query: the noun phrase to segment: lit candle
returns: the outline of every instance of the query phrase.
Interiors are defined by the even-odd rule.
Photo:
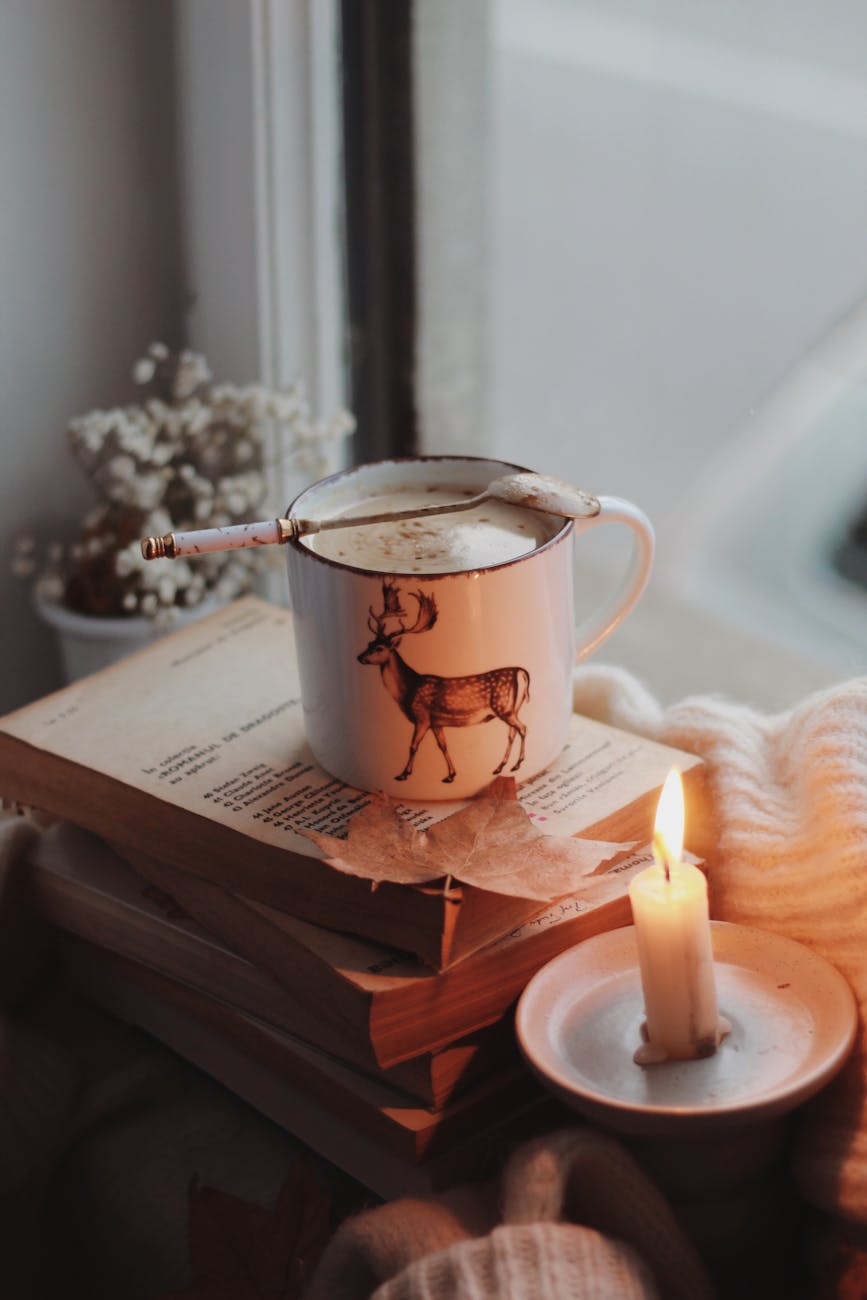
[[[653,842],[654,864],[635,876],[629,887],[645,1007],[644,1043],[634,1057],[642,1065],[669,1059],[689,1059],[713,1054],[729,1025],[719,1018],[713,962],[706,880],[699,868],[681,860],[684,830],[684,799],[680,773],[675,769],[669,773],[658,803]]]

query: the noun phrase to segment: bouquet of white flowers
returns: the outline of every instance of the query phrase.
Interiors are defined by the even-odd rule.
[[[133,379],[150,390],[141,403],[110,410],[94,410],[69,422],[68,433],[72,453],[103,499],[84,519],[80,537],[70,545],[53,544],[41,564],[33,538],[18,538],[13,568],[18,576],[35,580],[36,599],[94,615],[146,616],[169,624],[180,609],[194,607],[212,596],[225,601],[250,588],[265,559],[262,548],[202,555],[193,565],[184,561],[144,562],[139,541],[145,535],[230,524],[255,518],[265,500],[269,447],[278,446],[294,467],[315,479],[327,470],[327,449],[354,430],[354,418],[342,410],[327,422],[313,419],[302,382],[282,390],[213,382],[205,357],[190,351],[173,352],[156,342],[133,367]]]

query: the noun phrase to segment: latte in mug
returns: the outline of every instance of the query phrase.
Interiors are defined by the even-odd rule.
[[[461,512],[410,519],[401,519],[310,534],[302,539],[306,547],[325,558],[368,571],[412,574],[468,571],[503,564],[528,554],[552,539],[563,526],[564,520],[493,499]],[[392,512],[456,502],[478,494],[468,489],[443,487],[423,489],[406,485],[367,499],[338,513],[339,517],[349,519],[354,515]]]

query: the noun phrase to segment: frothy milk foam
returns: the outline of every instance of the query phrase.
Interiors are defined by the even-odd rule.
[[[466,511],[416,519],[406,519],[309,534],[302,539],[304,545],[325,558],[375,572],[406,573],[439,573],[470,570],[504,563],[530,553],[553,538],[561,528],[564,520],[493,499]],[[372,496],[339,513],[344,517],[443,504],[478,494],[474,491],[444,487],[420,488],[406,486]]]

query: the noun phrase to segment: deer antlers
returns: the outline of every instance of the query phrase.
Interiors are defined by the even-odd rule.
[[[423,632],[432,628],[437,620],[438,613],[435,598],[418,591],[409,593],[418,603],[416,622],[410,627],[406,627],[403,621],[406,615],[400,604],[400,592],[396,585],[387,581],[382,581],[383,609],[381,614],[375,613],[373,607],[369,607],[368,627],[376,635],[394,642],[404,635]],[[385,629],[385,623],[388,618],[396,618],[400,620],[396,629],[389,633]]]

